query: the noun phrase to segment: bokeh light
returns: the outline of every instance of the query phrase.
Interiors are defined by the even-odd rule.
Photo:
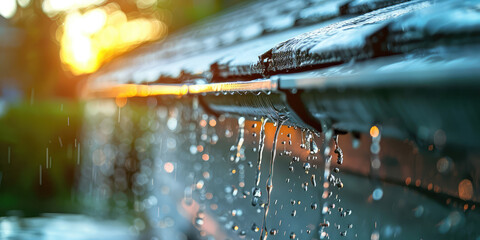
[[[63,27],[58,31],[62,31],[60,42],[61,47],[60,54],[62,62],[67,65],[72,72],[76,75],[93,72],[99,68],[104,62],[144,42],[156,40],[166,35],[167,31],[167,26],[160,20],[153,18],[147,18],[143,17],[131,18],[121,10],[118,4],[114,3],[110,3],[105,6],[94,8],[82,14],[79,10],[67,13]]]
[[[42,3],[42,8],[45,13],[50,16],[53,16],[61,12],[75,10],[91,6],[92,5],[98,5],[106,1],[104,0],[44,0],[43,5]]]
[[[17,9],[16,1],[14,0],[1,0],[0,3],[0,15],[6,18],[11,18],[15,13]]]

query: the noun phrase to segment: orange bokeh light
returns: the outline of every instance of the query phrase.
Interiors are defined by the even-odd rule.
[[[375,138],[379,136],[380,132],[378,127],[376,126],[372,126],[370,129],[370,133],[371,137]]]
[[[84,13],[77,10],[73,11],[67,13],[64,22],[63,27],[59,29],[60,33],[60,54],[62,62],[70,69],[73,74],[77,75],[94,72],[105,62],[112,58],[137,46],[142,43],[159,39],[167,34],[167,26],[161,21],[155,18],[149,18],[141,17],[131,18],[121,10],[117,3],[110,3],[104,6],[94,8]]]

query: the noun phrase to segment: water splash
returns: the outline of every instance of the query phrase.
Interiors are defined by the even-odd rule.
[[[261,174],[261,167],[263,154],[265,137],[265,125],[268,120],[268,118],[263,118],[262,116],[261,122],[261,126],[259,140],[258,151],[257,170],[256,175],[255,186],[253,192],[252,205],[255,206],[258,204],[259,199],[261,196],[261,190],[259,187],[260,180]]]
[[[276,122],[276,127],[272,148],[271,159],[270,163],[269,174],[267,181],[266,189],[267,191],[267,202],[265,207],[264,214],[262,230],[260,237],[260,239],[266,240],[268,236],[268,232],[267,230],[266,223],[269,211],[270,203],[271,193],[273,189],[273,180],[274,168],[276,153],[276,147],[279,133],[282,125],[285,121],[286,119],[279,118]],[[272,234],[273,229],[272,229],[270,234],[275,235],[276,234],[276,230],[275,229],[274,234]]]

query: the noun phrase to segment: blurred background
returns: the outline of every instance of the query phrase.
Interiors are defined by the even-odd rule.
[[[157,66],[179,70],[178,65],[168,65],[169,56],[186,51],[177,59],[181,64],[200,65],[220,56],[220,47],[227,53],[223,63],[247,64],[251,71],[259,70],[248,61],[258,61],[257,51],[263,53],[279,42],[312,30],[403,1],[333,1],[306,1],[248,2],[237,0],[0,0],[0,239],[258,239],[264,224],[270,238],[279,239],[459,239],[480,239],[478,204],[480,185],[478,140],[474,138],[478,126],[459,126],[435,116],[439,126],[418,126],[427,114],[418,109],[418,122],[408,122],[415,133],[397,138],[382,135],[384,128],[371,120],[364,132],[335,132],[330,128],[320,133],[269,118],[265,125],[262,117],[214,114],[197,96],[125,98],[80,98],[80,87],[102,67],[116,70],[97,79],[114,82],[131,76],[108,79],[136,61],[135,56],[116,66],[112,59],[128,56],[133,49],[139,57],[149,49],[141,46],[158,43],[191,25],[230,7],[251,5],[238,13],[226,17],[242,24],[225,25],[219,20],[209,28],[209,24],[201,25],[204,34],[195,35],[195,26],[186,35],[188,41],[176,44],[181,35],[158,52],[166,61],[154,62],[149,65],[155,71]],[[441,87],[440,99],[452,92],[456,94],[448,107],[457,110],[454,115],[446,110],[440,116],[458,116],[459,121],[480,120],[473,104],[461,109],[455,108],[477,93]],[[362,106],[376,112],[378,106],[390,107],[367,94],[363,106],[339,101],[338,111],[350,112],[352,119],[370,121]],[[233,95],[218,94],[204,97],[215,107],[235,112],[241,105]],[[216,62],[203,72],[181,71],[175,81],[195,81],[225,71]],[[445,60],[435,55],[437,50],[421,52],[398,61],[424,57],[441,67],[448,61],[456,62],[458,54]],[[400,113],[410,113],[406,109],[425,98],[411,98],[410,105],[402,105],[405,92],[417,97],[423,87],[398,93]],[[266,179],[274,168],[272,155],[277,157],[271,205],[267,204]],[[266,91],[248,95],[254,99],[281,99],[278,94]],[[254,186],[258,175],[263,193],[254,205]],[[342,148],[345,160],[344,164],[334,160],[331,166],[322,160],[330,155],[336,160]],[[339,99],[345,88],[321,93],[333,99]],[[260,139],[264,131],[266,136],[263,162],[258,162],[263,146]],[[397,93],[396,89],[374,90],[380,96]],[[392,62],[379,60],[378,69],[397,63],[394,55]],[[468,39],[476,44],[479,40],[466,26]],[[465,133],[470,139],[460,144],[454,137]],[[352,60],[335,71],[347,74]],[[220,29],[223,39],[210,39],[210,34]],[[261,9],[262,17],[250,13],[250,9]],[[318,94],[314,92],[309,103],[316,104]],[[242,73],[242,68],[225,68],[235,73]],[[331,180],[330,171],[334,171],[340,181]],[[265,206],[271,206],[269,215],[264,215]],[[348,12],[343,6],[350,7],[359,11]],[[161,72],[159,80],[170,80]],[[361,104],[352,93],[352,102]],[[257,72],[248,76],[254,79],[259,76]],[[228,58],[232,53],[240,58]],[[444,107],[442,100],[436,106]]]
[[[40,99],[56,97],[71,98],[75,97],[75,86],[85,75],[93,72],[113,58],[122,54],[142,44],[163,39],[169,34],[185,26],[215,13],[239,2],[238,0],[198,0],[193,1],[121,0],[117,1],[99,0],[2,0],[0,4],[0,17],[1,77],[2,100],[7,101],[18,101],[26,99]]]
[[[78,99],[78,85],[93,72],[112,59],[148,42],[159,41],[185,26],[215,13],[227,7],[237,4],[239,0],[159,0],[0,0],[0,7],[0,216],[35,217],[49,212],[62,213],[81,213],[81,205],[75,195],[79,166],[77,162],[80,150],[80,136],[83,119],[84,103]],[[52,171],[46,171],[48,164],[45,159],[53,161]],[[0,238],[9,235],[1,235],[11,227],[0,228]]]

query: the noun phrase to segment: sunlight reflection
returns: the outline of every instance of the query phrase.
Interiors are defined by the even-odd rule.
[[[2,16],[6,18],[11,18],[15,13],[17,8],[16,1],[14,0],[1,0],[0,3],[0,16]]]
[[[153,18],[136,18],[130,19],[117,5],[112,3],[105,6],[92,9],[82,14],[78,11],[71,12],[66,15],[62,36],[60,40],[61,48],[60,54],[63,63],[69,66],[72,72],[76,75],[86,73],[90,73],[98,69],[102,63],[109,59],[130,49],[144,42],[149,41],[156,40],[166,35],[167,31],[167,26],[160,20]]]

